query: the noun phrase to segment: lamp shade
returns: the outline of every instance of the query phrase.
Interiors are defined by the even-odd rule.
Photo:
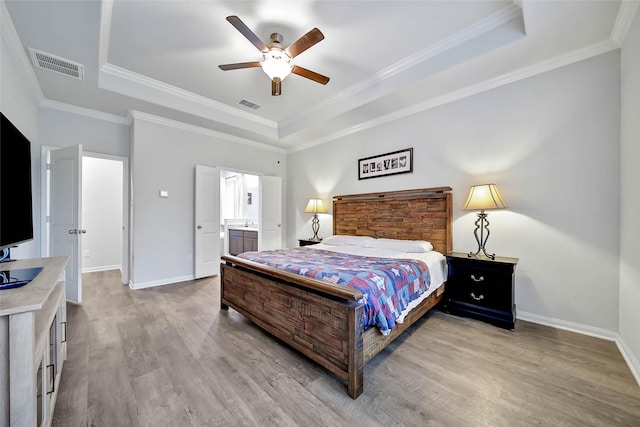
[[[304,211],[306,213],[326,213],[327,211],[326,207],[324,205],[322,199],[312,198],[310,199],[309,199],[308,203]]]
[[[471,187],[466,201],[462,209],[465,210],[481,210],[507,208],[507,206],[503,200],[497,187],[495,184],[484,184],[480,185],[476,185]]]

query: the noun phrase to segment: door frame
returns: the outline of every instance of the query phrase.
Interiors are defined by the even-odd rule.
[[[269,175],[262,172],[258,172],[230,167],[221,166],[217,166],[220,176],[226,171],[231,172],[250,175],[258,176],[260,180],[260,189],[262,186],[262,178]],[[281,241],[283,244],[286,240],[286,236],[285,232],[284,221],[281,230]],[[284,190],[280,201],[281,205],[281,213],[285,212],[283,208],[284,200],[285,196]],[[225,249],[228,250],[228,230],[225,229]],[[262,197],[260,197],[259,218],[263,217],[262,216],[262,204],[263,202]],[[259,220],[259,237],[262,232],[262,224]],[[220,209],[222,206],[221,194],[219,194],[220,204]],[[284,177],[277,175],[278,176],[284,181]],[[221,222],[223,219],[221,214],[221,216]],[[260,236],[259,241],[260,243]]]
[[[83,157],[90,157],[118,161],[122,162],[123,183],[122,194],[123,199],[122,208],[122,227],[123,225],[121,256],[122,280],[123,284],[129,284],[131,276],[131,268],[132,262],[131,258],[130,241],[131,230],[130,199],[131,194],[130,189],[129,158],[120,156],[87,151],[83,151]],[[45,257],[49,256],[49,244],[50,234],[47,211],[49,206],[50,190],[47,169],[50,151],[65,147],[44,146],[41,146],[40,187],[40,207],[41,213],[40,217],[41,237],[40,241],[41,245],[40,250],[41,256]]]

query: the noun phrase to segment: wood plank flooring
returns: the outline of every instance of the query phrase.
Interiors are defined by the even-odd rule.
[[[427,315],[365,366],[364,393],[355,401],[347,396],[345,386],[339,379],[257,328],[236,312],[219,310],[219,282],[214,278],[134,291],[120,284],[118,271],[83,274],[83,305],[68,304],[68,359],[65,363],[53,422],[54,426],[348,426],[640,426],[640,390],[614,343],[518,320],[515,331],[507,331],[473,320],[451,316],[437,311]]]

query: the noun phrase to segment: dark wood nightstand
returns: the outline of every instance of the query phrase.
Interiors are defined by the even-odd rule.
[[[320,243],[321,243],[322,240],[317,241],[309,239],[298,239],[299,245],[301,247],[310,245],[314,245]]]
[[[518,258],[498,257],[493,260],[482,257],[470,257],[465,253],[452,252],[447,255],[448,275],[445,289],[444,310],[449,313],[471,317],[508,329],[513,329],[515,325],[516,311],[514,289],[514,278],[515,268],[518,262]]]

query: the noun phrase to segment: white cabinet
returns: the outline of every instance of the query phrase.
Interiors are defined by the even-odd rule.
[[[20,288],[4,290],[0,291],[0,427],[41,427],[50,425],[57,396],[63,363],[66,358],[66,303],[64,282],[59,280],[67,262],[67,257],[55,257],[51,258],[13,261],[0,266],[1,270],[9,270],[38,267],[43,268],[32,282]]]

